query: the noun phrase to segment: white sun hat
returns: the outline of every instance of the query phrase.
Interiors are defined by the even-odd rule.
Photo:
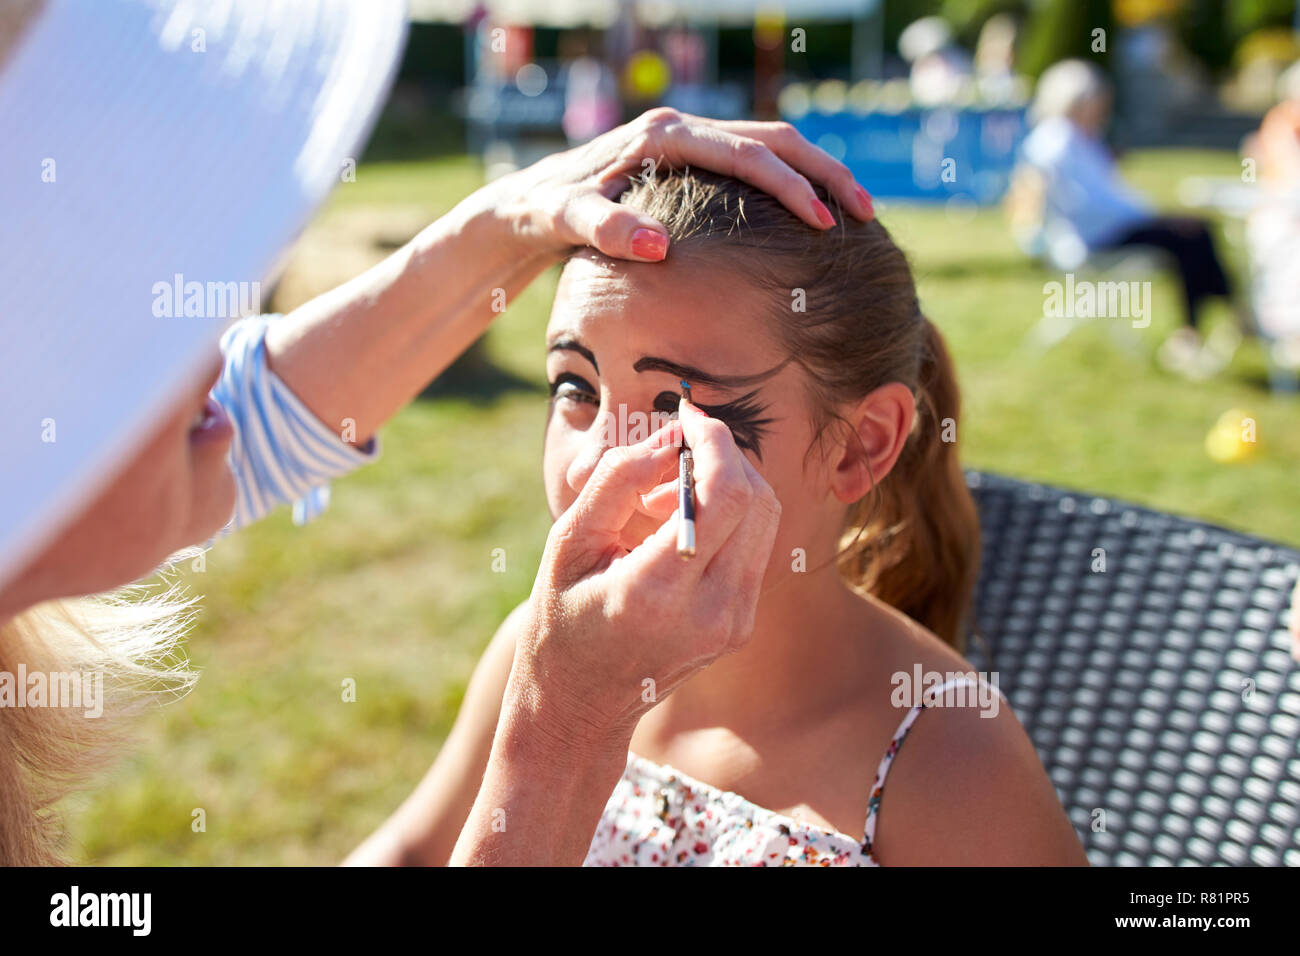
[[[260,287],[331,188],[355,163],[391,84],[406,38],[405,0],[5,0],[0,15],[0,442],[0,588],[114,477],[183,394],[193,394],[228,321],[257,306]]]

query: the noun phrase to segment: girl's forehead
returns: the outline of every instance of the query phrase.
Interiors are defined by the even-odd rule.
[[[624,309],[641,300],[643,305],[654,300],[655,285],[653,276],[635,277],[619,271],[588,264],[586,260],[577,260],[567,265],[560,279],[552,312],[553,316],[572,315],[576,313],[599,315]]]
[[[561,277],[548,326],[548,338],[562,332],[603,340],[611,345],[639,348],[668,343],[693,346],[692,351],[717,349],[731,354],[748,353],[776,355],[768,318],[770,296],[743,281],[740,275],[684,257],[659,263],[625,263],[587,257],[570,259]]]

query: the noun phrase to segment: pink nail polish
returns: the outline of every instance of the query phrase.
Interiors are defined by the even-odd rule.
[[[823,226],[830,227],[835,225],[835,220],[831,213],[824,203],[818,199],[814,199],[812,205],[815,214]]]
[[[646,228],[636,230],[633,234],[631,246],[633,254],[643,259],[655,261],[661,260],[665,257],[668,244],[668,238],[662,234]]]
[[[874,206],[873,201],[870,195],[862,186],[858,185],[856,188],[857,195],[859,200],[866,208],[868,218],[874,218]]]

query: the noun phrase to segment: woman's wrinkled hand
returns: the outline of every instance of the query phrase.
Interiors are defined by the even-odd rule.
[[[741,649],[752,635],[758,598],[779,523],[780,507],[773,490],[738,449],[726,425],[685,403],[680,418],[641,443],[609,449],[575,502],[553,525],[529,603],[529,623],[517,649],[505,703],[507,711],[513,700],[532,712],[526,718],[534,730],[568,747],[588,745],[595,751],[613,739],[625,742],[641,716],[679,685],[720,656]],[[642,495],[672,479],[683,434],[695,457],[696,555],[685,561],[676,551],[676,519],[671,519],[629,552],[622,544],[623,529],[640,505]]]
[[[508,217],[515,233],[533,253],[558,255],[575,246],[591,246],[611,257],[647,261],[660,261],[666,254],[668,240],[665,228],[652,218],[615,202],[634,177],[651,178],[659,167],[676,168],[690,166],[737,178],[773,195],[804,222],[824,230],[836,224],[831,213],[815,194],[810,179],[824,185],[846,210],[864,221],[874,216],[871,198],[842,163],[812,144],[786,122],[720,121],[684,114],[670,108],[657,108],[576,148],[553,155],[491,184],[501,211]]]

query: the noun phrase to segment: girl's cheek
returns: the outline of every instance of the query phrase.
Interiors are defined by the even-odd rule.
[[[569,469],[576,453],[576,445],[570,436],[565,436],[563,426],[557,428],[553,425],[547,432],[543,452],[543,477],[547,500],[553,519],[557,518],[576,500],[577,492],[572,489],[567,478]]]

